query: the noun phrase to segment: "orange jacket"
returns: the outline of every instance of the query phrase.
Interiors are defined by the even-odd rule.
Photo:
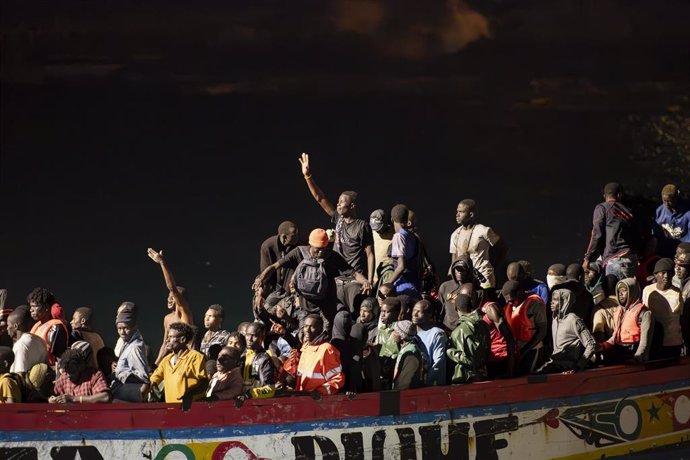
[[[311,391],[316,390],[325,395],[333,394],[337,393],[340,388],[344,387],[345,379],[342,369],[339,351],[329,343],[325,342],[317,344],[306,344],[302,348],[297,369],[296,391]]]

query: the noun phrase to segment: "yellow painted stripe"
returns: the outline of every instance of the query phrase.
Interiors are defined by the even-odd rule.
[[[553,459],[563,460],[600,459],[604,456],[624,455],[643,451],[652,448],[665,446],[681,442],[686,442],[690,441],[690,429],[656,437],[644,439],[636,442],[627,443],[608,447],[602,447],[592,451],[575,454],[562,457],[553,457]]]

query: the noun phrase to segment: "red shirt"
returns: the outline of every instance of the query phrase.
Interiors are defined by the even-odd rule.
[[[81,383],[75,384],[71,381],[66,373],[62,373],[57,379],[55,383],[54,390],[55,395],[63,395],[68,394],[74,396],[90,396],[104,392],[111,392],[102,372],[94,369],[87,369]]]

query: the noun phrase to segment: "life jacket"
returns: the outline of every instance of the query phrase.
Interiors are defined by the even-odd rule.
[[[309,252],[309,248],[304,246],[299,246],[299,250],[303,258],[299,263],[295,271],[295,286],[298,292],[308,300],[313,301],[323,300],[326,296],[328,292],[329,282],[324,265],[324,259],[314,259]]]
[[[49,341],[48,335],[53,326],[58,326],[64,329],[66,338],[65,349],[69,348],[69,340],[70,334],[65,323],[61,320],[57,319],[52,319],[43,323],[35,323],[30,333],[36,335],[42,339],[46,345],[46,348],[48,352],[49,364],[52,365],[55,363],[55,359]]]
[[[529,342],[535,334],[535,325],[529,318],[527,313],[530,305],[534,302],[542,302],[541,298],[537,295],[531,295],[519,305],[515,306],[511,303],[506,304],[504,311],[505,317],[510,327],[516,341]]]
[[[484,322],[488,325],[489,329],[491,344],[488,359],[489,362],[495,362],[502,361],[508,358],[508,351],[507,353],[508,345],[506,339],[500,332],[494,323],[486,314],[486,307],[494,302],[486,302],[481,308],[485,314],[482,318]],[[518,350],[516,348],[515,352],[517,357]]]
[[[393,373],[393,380],[397,378],[399,370],[398,368],[399,364],[404,362],[405,358],[409,355],[412,355],[416,357],[419,363],[419,367],[413,376],[409,388],[412,389],[423,387],[426,380],[426,371],[423,356],[418,346],[414,343],[410,342],[403,347],[397,357]]]
[[[616,342],[626,344],[639,343],[641,335],[640,322],[639,318],[642,311],[647,307],[640,302],[633,308],[625,311],[619,310],[618,317],[618,322],[620,325],[618,335]]]
[[[296,389],[299,391],[311,391],[316,390],[325,395],[334,394],[345,385],[345,379],[340,360],[340,354],[338,350],[328,342],[323,342],[316,344],[307,344],[303,346],[297,369],[296,382]]]

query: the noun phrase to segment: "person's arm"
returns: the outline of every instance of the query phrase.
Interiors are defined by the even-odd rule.
[[[165,283],[167,288],[174,298],[176,306],[176,314],[180,321],[187,324],[193,324],[191,309],[185,297],[179,292],[173,275],[163,257],[163,251],[158,252],[151,248],[148,248],[147,253],[149,257],[161,267],[164,277]]]
[[[583,267],[586,271],[590,262],[595,260],[601,253],[604,245],[605,225],[605,210],[603,206],[597,205],[595,208],[593,215],[593,223],[590,241],[583,261]]]
[[[360,273],[358,272],[354,272],[353,275],[356,281],[362,285],[362,287],[361,292],[366,295],[370,294],[372,290],[372,285],[370,281]]]
[[[324,352],[323,363],[326,381],[322,386],[317,389],[321,394],[328,395],[336,394],[339,390],[345,386],[345,378],[341,364],[339,351],[334,347],[330,347]]]
[[[263,285],[265,279],[274,271],[280,268],[280,261],[278,261],[268,266],[256,277],[252,286],[252,289],[256,290]]]
[[[431,376],[431,385],[446,385],[446,376],[443,370],[446,367],[441,365],[446,361],[446,352],[448,345],[448,340],[445,332],[442,331],[437,334],[430,359],[432,361],[429,372]]]
[[[368,245],[364,248],[367,259],[368,280],[369,284],[373,285],[374,276],[375,272],[375,256],[374,251],[372,245]]]
[[[516,355],[515,351],[517,347],[514,337],[507,322],[502,315],[495,304],[489,304],[486,309],[486,315],[494,324],[506,342],[508,358],[508,365],[506,373],[506,377],[512,377],[514,373]]]
[[[164,321],[164,329],[163,340],[157,357],[154,364],[158,366],[163,359],[170,351],[167,347],[168,339],[168,328]]]
[[[584,348],[584,352],[577,364],[578,369],[584,369],[592,355],[598,350],[597,344],[592,334],[587,327],[582,319],[578,317],[576,320],[576,329],[578,337]]]
[[[302,173],[312,195],[316,201],[329,216],[333,216],[336,211],[335,207],[331,201],[326,198],[323,192],[313,179],[310,168],[309,154],[303,153],[299,159],[301,166]]]
[[[652,316],[652,312],[648,309],[643,309],[639,316],[640,322],[640,341],[634,357],[636,361],[644,362],[648,360],[654,331],[654,321]]]

